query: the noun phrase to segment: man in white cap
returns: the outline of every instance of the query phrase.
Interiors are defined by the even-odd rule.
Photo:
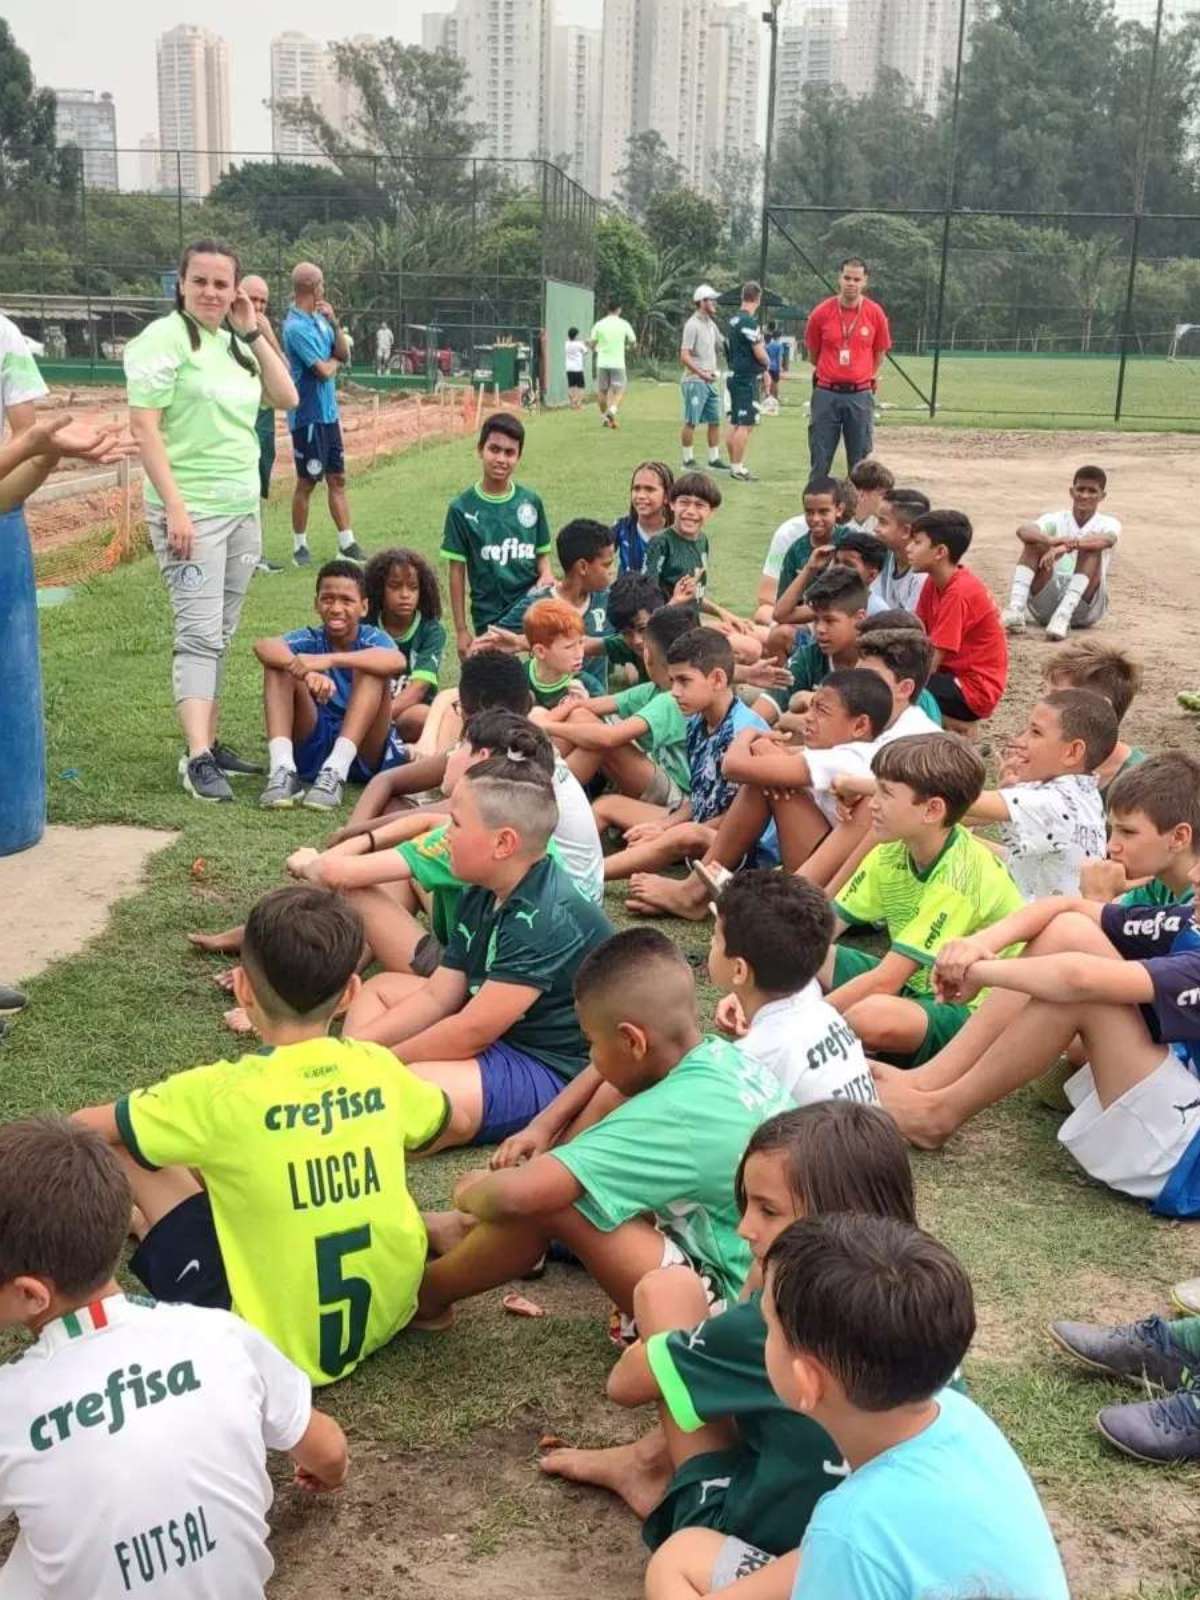
[[[680,354],[683,370],[681,381],[683,420],[681,435],[684,468],[696,466],[693,443],[696,425],[707,424],[708,440],[708,466],[710,470],[728,470],[728,464],[720,459],[719,450],[721,407],[717,379],[719,362],[718,351],[721,335],[715,318],[717,292],[710,284],[704,283],[696,288],[693,298],[695,310],[684,326]]]

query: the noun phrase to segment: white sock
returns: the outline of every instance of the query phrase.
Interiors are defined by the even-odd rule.
[[[284,737],[268,739],[268,761],[269,767],[272,772],[281,767],[294,772],[296,767],[293,744],[291,739]]]
[[[301,533],[293,532],[293,547],[295,552],[302,548],[307,548],[307,532]]]
[[[356,743],[340,735],[336,740],[332,751],[324,764],[325,768],[331,770],[343,781],[348,778],[350,768],[357,754],[357,747]]]
[[[748,476],[748,468],[743,464],[739,464],[731,466],[731,475],[736,476]]]
[[[1010,609],[1024,613],[1029,599],[1034,573],[1032,568],[1021,564],[1016,567],[1013,576],[1009,604]]]
[[[720,459],[720,452],[718,446],[710,446],[708,452],[708,459],[710,463],[714,463]]]
[[[689,446],[683,448],[683,460],[684,464],[691,465],[695,465],[695,457],[693,448]]]
[[[350,547],[355,541],[355,536],[351,529],[337,531],[337,541],[339,550],[344,551]]]
[[[1052,619],[1052,624],[1068,625],[1087,589],[1089,581],[1087,574],[1075,573],[1069,579],[1060,602]]]

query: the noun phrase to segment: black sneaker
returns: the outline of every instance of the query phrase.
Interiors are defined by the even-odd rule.
[[[1104,1326],[1064,1321],[1052,1323],[1049,1328],[1050,1335],[1059,1347],[1091,1369],[1170,1393],[1183,1387],[1197,1366],[1196,1358],[1172,1336],[1170,1324],[1158,1316],[1151,1316],[1128,1325]]]
[[[367,554],[355,540],[344,548],[340,548],[338,554],[340,559],[345,559],[362,564],[368,560]]]
[[[294,548],[292,559],[294,565],[301,568],[309,567],[312,563],[312,556],[307,544]]]
[[[727,461],[718,458],[716,461],[711,460],[705,463],[705,470],[710,471],[714,471],[727,472],[732,470],[730,465]]]
[[[228,781],[218,765],[211,751],[206,750],[196,757],[189,759],[185,756],[180,760],[179,769],[185,791],[196,799],[211,802],[223,802],[232,801],[234,797]]]
[[[739,471],[729,468],[731,482],[751,483],[759,481],[757,477],[748,471]]]
[[[227,776],[260,776],[265,774],[265,767],[242,758],[236,751],[221,742],[217,742],[212,747],[212,754],[222,772]]]
[[[440,965],[445,950],[434,934],[426,933],[418,942],[410,959],[410,970],[414,975],[424,978],[430,977]]]
[[[257,573],[268,575],[281,573],[284,569],[282,565],[274,563],[264,557],[256,563],[255,569]]]
[[[20,991],[14,988],[0,984],[0,1015],[12,1015],[24,1009],[27,1003],[26,996]]]
[[[1134,1459],[1152,1464],[1168,1464],[1200,1461],[1200,1393],[1192,1389],[1184,1389],[1168,1398],[1103,1408],[1095,1422],[1100,1433],[1113,1447]]]

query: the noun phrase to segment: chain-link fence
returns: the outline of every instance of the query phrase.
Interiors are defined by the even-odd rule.
[[[271,315],[278,322],[290,299],[290,273],[296,261],[313,260],[323,268],[328,293],[354,343],[350,376],[363,383],[428,388],[446,380],[495,380],[504,390],[536,382],[548,279],[591,288],[595,273],[596,200],[548,161],[364,158],[327,166],[258,154],[119,151],[118,170],[149,160],[148,188],[119,190],[86,184],[82,161],[57,186],[0,194],[0,304],[43,349],[49,377],[120,381],[120,360],[126,342],[171,304],[180,252],[190,240],[215,237],[237,251],[243,271],[261,274],[271,289]],[[193,193],[205,172],[217,179],[203,199]]]

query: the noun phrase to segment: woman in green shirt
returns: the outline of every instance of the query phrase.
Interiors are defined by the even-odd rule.
[[[186,791],[209,802],[233,799],[226,774],[262,771],[217,741],[217,702],[223,657],[236,628],[249,582],[261,553],[257,420],[260,407],[286,408],[298,402],[288,368],[262,332],[262,323],[239,283],[240,265],[232,249],[205,239],[187,246],[180,264],[173,311],[153,322],[127,346],[124,357],[131,427],[145,470],[145,505],[151,541],[170,596],[174,618],[173,679],[175,702],[188,747],[179,769]]]

